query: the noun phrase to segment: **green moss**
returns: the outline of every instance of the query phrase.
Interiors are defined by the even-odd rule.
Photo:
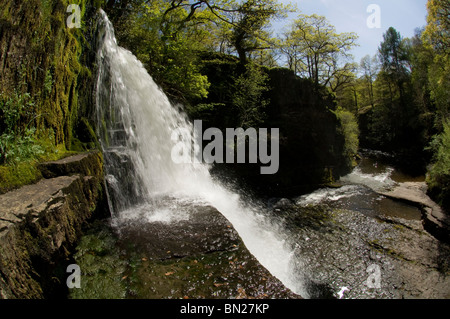
[[[87,150],[85,144],[83,143],[78,139],[74,137],[72,137],[71,141],[71,145],[70,147],[71,151],[80,152],[86,151]]]
[[[53,129],[55,134],[55,143],[64,144],[69,150],[74,134],[74,126],[80,114],[79,90],[90,86],[85,84],[80,86],[80,81],[88,82],[92,81],[92,74],[87,66],[82,64],[82,60],[86,63],[85,50],[92,50],[84,36],[91,23],[87,16],[89,7],[89,14],[93,13],[91,4],[84,0],[45,0],[41,1],[35,0],[25,1],[18,4],[14,1],[2,1],[2,9],[1,13],[5,24],[12,26],[6,29],[8,33],[20,33],[20,37],[12,37],[13,41],[19,40],[25,43],[0,43],[2,48],[11,47],[16,49],[10,56],[21,56],[21,59],[8,58],[8,63],[10,70],[6,77],[2,75],[1,92],[9,93],[17,89],[28,92],[36,102],[34,110],[36,116],[33,122],[37,130],[46,129]],[[80,4],[82,28],[67,28],[66,19],[68,15],[66,9],[69,4]],[[6,33],[3,39],[10,42],[11,37]],[[15,74],[12,70],[20,70],[19,79]],[[102,1],[96,1],[97,8]],[[20,28],[16,21],[21,21]],[[83,99],[83,103],[90,102]],[[87,107],[82,108],[85,112]]]
[[[56,147],[48,137],[42,137],[36,140],[37,145],[44,150],[44,153],[38,157],[30,160],[14,162],[12,164],[0,165],[0,194],[22,187],[22,186],[34,183],[42,179],[42,175],[40,169],[37,167],[40,162],[54,161],[79,153],[76,151],[66,151],[64,144],[56,145]]]
[[[0,193],[4,193],[13,189],[18,188],[24,185],[34,183],[41,179],[42,177],[40,170],[37,169],[36,166],[29,163],[19,163],[16,165],[10,166],[4,165],[0,166]]]
[[[71,289],[69,297],[73,299],[111,299],[124,298],[126,295],[126,287],[124,279],[124,273],[126,269],[126,262],[122,260],[116,247],[116,238],[108,228],[100,225],[99,228],[94,227],[89,233],[83,236],[77,248],[77,252],[74,256],[76,263],[80,266],[81,272],[81,289]]]
[[[97,136],[88,119],[84,117],[81,118],[81,123],[83,123],[84,128],[81,130],[84,131],[88,134],[87,139],[90,141],[89,148],[96,148],[100,150],[101,150],[101,146],[98,140]]]

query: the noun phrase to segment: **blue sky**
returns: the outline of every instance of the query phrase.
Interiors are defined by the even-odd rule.
[[[296,4],[301,13],[310,15],[314,13],[325,16],[336,28],[337,32],[356,32],[359,36],[358,44],[361,45],[353,50],[356,62],[360,62],[361,58],[368,54],[372,56],[376,53],[380,43],[383,39],[383,34],[391,26],[398,30],[403,37],[413,37],[415,28],[426,26],[426,17],[427,13],[426,6],[427,0],[290,0],[279,0],[279,2]],[[367,23],[367,18],[372,14],[367,12],[367,7],[371,4],[377,4],[381,10],[381,28],[368,28]],[[296,18],[297,14],[291,14],[287,19],[273,24],[276,33],[280,33],[283,25],[289,24],[292,20]]]

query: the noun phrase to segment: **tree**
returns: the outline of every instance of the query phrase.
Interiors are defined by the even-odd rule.
[[[430,91],[430,96],[436,107],[436,126],[442,132],[444,122],[450,117],[450,92],[448,89],[450,85],[450,0],[429,0],[427,4],[428,13],[427,20],[427,25],[421,37],[425,48],[432,53],[432,62],[429,63],[428,70],[428,84]]]
[[[362,58],[360,64],[360,68],[363,73],[362,79],[364,80],[370,103],[373,108],[374,105],[374,82],[378,73],[379,68],[377,56],[371,57],[367,55]]]
[[[227,53],[232,53],[236,52],[242,63],[246,63],[251,53],[271,48],[270,34],[267,29],[271,19],[282,16],[286,7],[278,4],[276,0],[248,0],[244,1],[226,0],[130,0],[108,2],[108,7],[118,15],[117,19],[122,27],[118,28],[117,36],[120,44],[131,50],[146,67],[156,82],[164,88],[167,94],[186,103],[204,97],[208,94],[209,83],[206,77],[200,73],[200,63],[199,52],[205,52],[217,51]],[[254,54],[271,66],[275,63],[272,58],[266,54]],[[121,17],[120,9],[126,9]]]
[[[351,85],[356,78],[357,64],[353,62],[348,62],[343,65],[339,64],[337,58],[336,60],[332,60],[327,63],[328,68],[326,75],[327,80],[324,85],[328,85],[332,92],[337,92],[344,89],[348,86]]]
[[[329,87],[334,91],[338,89],[342,84],[350,82],[355,65],[349,62],[351,56],[349,52],[356,45],[356,41],[358,37],[355,33],[336,33],[335,27],[328,22],[325,17],[316,15],[315,14],[310,16],[301,14],[298,19],[294,21],[290,31],[285,37],[284,51],[288,58],[288,62],[291,68],[299,75],[309,78],[316,84],[321,84]]]
[[[383,41],[379,48],[379,57],[384,74],[389,82],[397,86],[401,102],[404,103],[403,99],[405,95],[403,85],[407,81],[411,71],[410,68],[410,52],[407,41],[404,41],[399,32],[394,27],[390,27],[383,36]]]
[[[245,67],[245,72],[237,77],[234,82],[235,93],[232,100],[232,106],[236,109],[239,122],[239,127],[247,128],[252,127],[256,127],[262,123],[265,119],[265,108],[269,103],[268,99],[264,97],[264,93],[269,90],[267,83],[269,79],[267,74],[258,66],[253,63],[247,63]]]
[[[241,63],[246,64],[249,53],[256,51],[267,50],[272,48],[272,43],[276,41],[271,39],[270,32],[267,30],[271,20],[275,18],[282,18],[289,9],[288,7],[278,4],[276,0],[247,0],[241,4],[234,10],[228,10],[229,14],[227,19],[227,23],[231,24],[232,34],[230,38],[230,44],[235,48]]]
[[[208,31],[212,29],[219,19],[215,11],[213,1],[201,0],[197,1],[181,0],[167,0],[139,1],[129,1],[134,4],[131,13],[126,13],[122,25],[127,25],[118,29],[117,35],[120,43],[131,50],[146,67],[157,83],[163,87],[167,94],[178,99],[192,99],[204,97],[208,94],[209,83],[206,77],[200,74],[197,52],[202,50],[207,46],[211,47],[211,37]],[[122,0],[116,5],[121,6]]]
[[[444,53],[448,55],[450,48],[450,0],[429,0],[427,3],[428,16],[427,17],[427,25],[424,34],[426,41],[432,45],[436,52],[440,54]]]

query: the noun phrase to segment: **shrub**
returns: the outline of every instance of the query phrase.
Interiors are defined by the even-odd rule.
[[[345,144],[344,148],[345,156],[349,158],[349,159],[353,157],[357,154],[359,147],[359,133],[358,124],[356,118],[353,113],[340,107],[334,112],[334,113],[339,120],[341,125],[343,134],[345,138]]]
[[[450,207],[450,120],[447,120],[444,124],[444,128],[442,133],[434,137],[434,138],[431,144],[431,148],[434,152],[433,164],[429,167],[427,178],[427,182],[430,194],[436,201],[448,210]]]

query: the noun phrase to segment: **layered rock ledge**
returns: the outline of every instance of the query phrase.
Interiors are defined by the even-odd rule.
[[[102,157],[100,152],[92,152],[41,165],[46,168],[44,176],[51,177],[13,191],[0,195],[0,298],[45,298],[54,293],[56,287],[61,285],[61,278],[55,277],[54,272],[56,268],[61,266],[61,261],[67,260],[74,244],[80,236],[82,228],[93,215],[96,210],[98,202],[102,195]]]
[[[387,197],[412,203],[421,208],[423,213],[422,216],[424,228],[435,237],[448,243],[450,242],[450,218],[437,203],[434,202],[427,194],[427,186],[425,182],[405,182],[400,184],[392,190],[387,192],[381,192],[380,194]]]

